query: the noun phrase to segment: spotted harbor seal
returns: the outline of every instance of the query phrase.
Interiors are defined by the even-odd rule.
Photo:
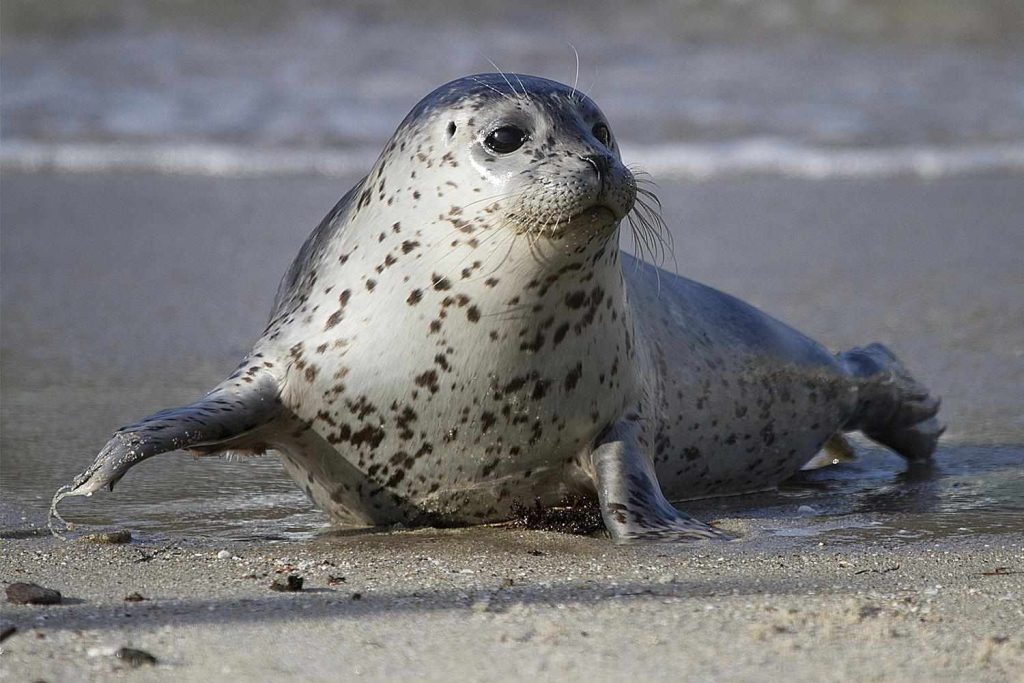
[[[200,454],[278,451],[289,474],[333,520],[355,524],[471,524],[507,519],[518,503],[556,505],[573,495],[597,500],[608,532],[617,541],[669,541],[722,537],[723,533],[677,510],[669,501],[766,489],[790,477],[838,435],[855,429],[913,461],[930,458],[942,429],[936,417],[939,404],[884,346],[874,344],[835,355],[818,343],[736,298],[635,259],[617,248],[621,222],[633,227],[644,245],[659,227],[656,198],[622,162],[615,138],[599,107],[573,87],[526,75],[486,74],[454,80],[425,97],[403,121],[367,176],[343,197],[308,238],[280,285],[267,328],[235,372],[198,402],[163,411],[117,431],[88,469],[54,498],[87,494],[117,482],[130,467],[152,456],[182,448]]]

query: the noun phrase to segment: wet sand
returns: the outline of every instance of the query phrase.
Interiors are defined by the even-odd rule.
[[[890,345],[945,399],[943,414],[950,427],[935,470],[921,477],[900,474],[900,460],[871,450],[858,464],[763,496],[688,504],[687,509],[742,536],[736,543],[617,548],[604,539],[507,529],[317,535],[323,523],[272,458],[236,463],[165,455],[134,469],[115,492],[67,505],[65,514],[88,526],[133,529],[131,546],[102,546],[37,535],[51,492],[85,467],[113,428],[157,409],[192,399],[225,375],[262,328],[278,280],[304,237],[354,180],[303,177],[240,179],[124,174],[84,175],[3,173],[2,289],[0,581],[31,581],[63,591],[71,604],[52,607],[3,607],[3,619],[19,629],[1,645],[0,670],[9,680],[103,680],[121,665],[107,653],[126,644],[150,651],[161,663],[130,674],[140,680],[274,679],[303,680],[418,678],[640,680],[1024,680],[1024,476],[1024,270],[1023,198],[1017,176],[821,181],[750,178],[662,186],[666,220],[674,232],[679,271],[752,301],[836,349],[878,340]],[[279,569],[305,577],[307,591],[289,594],[268,590]],[[150,600],[123,602],[135,590]],[[217,559],[220,549],[242,559]]]

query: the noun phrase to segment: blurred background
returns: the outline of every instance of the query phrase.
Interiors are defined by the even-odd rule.
[[[964,168],[1022,168],[1024,132],[1024,1],[1011,0],[671,0],[552,3],[535,0],[383,0],[340,2],[313,0],[97,0],[89,2],[5,0],[2,8],[3,160],[7,167],[135,167],[232,172],[345,172],[364,167],[412,105],[437,85],[466,74],[501,69],[535,74],[567,82],[577,81],[609,114],[621,141],[634,148],[634,161],[666,174],[697,176],[764,171],[803,174],[943,173]],[[874,149],[873,156],[824,152]]]
[[[949,427],[936,478],[907,484],[898,460],[880,453],[824,479],[823,507],[835,513],[882,507],[911,515],[899,523],[914,533],[1024,525],[1024,29],[1022,0],[596,0],[558,5],[537,0],[384,0],[347,2],[224,0],[2,0],[0,15],[0,530],[32,528],[43,520],[51,493],[84,468],[115,428],[164,407],[192,401],[229,372],[261,331],[280,277],[310,230],[370,165],[407,111],[424,95],[449,79],[498,68],[578,83],[604,110],[629,162],[653,173],[677,249],[665,267],[739,295],[837,349],[879,340],[890,345],[940,395]],[[276,538],[306,533],[324,523],[271,457],[239,464],[166,455],[133,470],[114,496],[68,502],[67,513],[83,521],[124,525],[150,533]],[[792,489],[767,505],[785,506],[815,491]]]

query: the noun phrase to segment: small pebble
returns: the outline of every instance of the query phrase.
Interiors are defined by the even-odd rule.
[[[352,594],[351,599],[357,601],[362,599],[362,594],[357,592]]]
[[[157,662],[157,658],[146,651],[127,647],[121,647],[113,655],[132,667],[138,667],[144,665],[155,665]]]
[[[286,582],[275,580],[270,586],[271,590],[282,592],[297,592],[302,590],[304,581],[303,578],[295,574],[287,575]]]
[[[226,550],[222,550],[217,553],[217,558],[220,559],[228,559],[231,557],[231,553]]]
[[[125,597],[123,601],[132,602],[138,602],[148,600],[138,592],[133,592]]]
[[[29,604],[40,605],[59,604],[62,599],[61,593],[55,590],[43,587],[33,583],[19,583],[9,584],[6,589],[6,594],[9,602],[16,604]]]
[[[798,507],[797,511],[797,515],[810,516],[819,514],[819,511],[813,507],[808,505],[802,505]]]

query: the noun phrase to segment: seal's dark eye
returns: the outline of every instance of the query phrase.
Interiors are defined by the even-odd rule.
[[[600,122],[593,126],[592,132],[596,139],[601,142],[604,146],[609,147],[611,146],[611,134],[607,125]]]
[[[509,125],[498,128],[493,131],[485,138],[484,143],[491,151],[501,154],[506,154],[514,151],[518,149],[523,145],[527,138],[527,133],[523,129]]]

